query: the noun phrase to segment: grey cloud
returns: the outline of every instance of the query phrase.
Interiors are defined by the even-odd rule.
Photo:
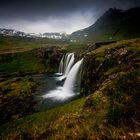
[[[94,12],[101,13],[106,9],[110,7],[116,7],[126,9],[130,7],[134,7],[135,6],[140,5],[140,1],[138,0],[105,0],[107,1],[103,0],[1,0],[0,3],[0,16],[4,18],[23,18],[28,19],[38,17],[36,18],[47,16],[45,17],[54,16],[64,16],[70,13],[73,13],[77,11],[81,11],[89,10],[89,9]],[[97,10],[99,11],[94,11]]]
[[[127,9],[133,7],[140,6],[140,0],[1,0],[0,3],[0,27],[11,27],[13,24],[13,28],[20,27],[20,29],[24,29],[25,25],[28,29],[30,24],[30,26],[34,24],[34,25],[41,22],[42,23],[46,23],[49,28],[49,24],[52,24],[52,20],[55,21],[55,18],[57,21],[54,25],[53,21],[53,25],[57,27],[58,28],[61,27],[59,22],[62,22],[62,25],[66,23],[68,27],[73,27],[74,22],[76,22],[76,24],[80,23],[78,20],[81,21],[81,28],[82,27],[92,23],[93,22],[100,16],[110,7],[114,7],[122,9]],[[18,25],[22,23],[23,27],[20,25]],[[58,22],[59,27],[56,26]]]

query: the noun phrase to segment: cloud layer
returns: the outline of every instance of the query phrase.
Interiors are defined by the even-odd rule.
[[[15,28],[15,29],[24,31],[29,32],[33,32],[40,33],[38,32],[65,31],[69,33],[73,31],[84,28],[90,25],[95,22],[97,18],[103,14],[108,8],[112,7],[116,7],[122,9],[127,9],[133,7],[140,6],[140,1],[138,0],[105,0],[107,1],[101,0],[49,0],[1,0],[0,3],[0,28]]]

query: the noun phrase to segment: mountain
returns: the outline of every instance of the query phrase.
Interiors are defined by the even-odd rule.
[[[62,33],[53,32],[51,33],[43,33],[42,36],[43,37],[54,39],[67,39],[68,35],[67,34],[62,32]]]
[[[32,38],[41,37],[39,35],[32,33],[27,33],[19,31],[12,29],[0,29],[0,35],[3,36],[9,36],[22,37]]]
[[[122,10],[114,8],[115,9],[111,8],[102,15],[94,24],[87,28],[74,32],[70,35],[70,39],[73,41],[95,41],[114,40],[126,39],[139,37],[140,35],[140,14],[140,7],[135,7],[137,8],[132,8],[128,10]]]
[[[68,35],[65,33],[61,33],[53,32],[51,33],[47,32],[42,34],[26,33],[23,32],[10,29],[0,29],[0,35],[5,36],[17,36],[31,38],[46,38],[59,40],[63,40],[68,39],[72,42],[82,42],[80,41],[89,42],[93,42],[111,40],[115,40],[128,39],[140,37],[140,13],[140,7],[135,7],[137,8],[133,8],[126,10],[122,10],[114,8],[111,8],[104,13],[94,24],[87,28],[74,32],[70,35]]]
[[[62,33],[53,32],[51,33],[47,32],[42,34],[28,33],[23,32],[11,29],[0,29],[0,35],[3,36],[13,36],[20,37],[35,38],[42,38],[57,39],[58,40],[63,39],[67,39],[68,35],[67,34],[62,32]]]
[[[5,36],[19,36],[23,37],[27,35],[26,33],[19,31],[18,31],[11,29],[0,29],[0,35]]]

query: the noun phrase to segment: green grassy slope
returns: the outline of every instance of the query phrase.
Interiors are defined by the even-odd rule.
[[[69,43],[68,42],[67,40],[63,41],[62,40],[58,40],[43,38],[32,38],[20,37],[0,36],[0,54],[5,53],[12,53],[16,52],[27,51],[35,48],[55,46],[61,47],[59,46],[65,46]]]
[[[63,140],[72,139],[134,139],[138,139],[140,130],[139,114],[139,110],[140,104],[139,105],[140,77],[140,42],[139,38],[134,40],[127,40],[119,42],[115,44],[107,45],[97,49],[85,54],[84,61],[82,76],[81,94],[86,97],[81,98],[71,102],[63,106],[59,107],[46,111],[34,114],[12,122],[0,126],[0,131],[2,135],[2,139],[65,139]]]
[[[22,72],[20,73],[25,72],[25,73],[29,72],[33,72],[31,73],[43,70],[45,71],[45,67],[46,69],[45,65],[42,64],[44,63],[40,63],[42,60],[43,62],[43,60],[36,57],[35,58],[35,54],[30,51],[27,52],[23,52],[17,53],[12,56],[10,56],[8,60],[7,60],[2,63],[1,62],[0,69],[0,73],[3,74],[10,74],[16,72]]]
[[[14,37],[10,37],[0,36],[0,75],[4,75],[18,73],[38,73],[49,72],[53,72],[56,70],[56,66],[58,66],[59,60],[60,59],[62,55],[63,49],[65,50],[66,46],[68,46],[68,44],[69,43],[56,40],[47,39],[43,38],[38,38],[36,39],[32,38]],[[53,67],[52,62],[53,60],[54,65]]]

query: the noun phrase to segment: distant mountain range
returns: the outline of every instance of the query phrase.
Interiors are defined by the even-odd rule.
[[[19,31],[18,31],[11,29],[0,29],[0,35],[5,36],[19,36],[24,37],[30,35],[23,32]]]
[[[43,33],[42,36],[43,37],[55,39],[67,39],[68,38],[68,34],[61,32],[63,33],[59,33],[55,32],[57,33],[53,32],[51,33]]]
[[[42,38],[57,39],[67,39],[68,35],[67,34],[62,32],[63,33],[54,33],[56,32],[50,33],[37,34],[31,33],[27,33],[19,31],[18,31],[11,29],[0,29],[0,35],[3,36],[13,36],[20,37],[35,38]]]
[[[112,40],[126,39],[140,37],[140,7],[136,7],[138,8],[132,8],[128,10],[122,10],[114,8],[114,9],[111,8],[102,15],[94,24],[89,27],[75,32],[70,35],[71,40],[82,41],[92,41],[110,40],[114,39]]]
[[[64,39],[68,39],[72,42],[79,42],[83,41],[90,42],[94,42],[108,40],[113,40],[126,39],[140,37],[140,7],[135,7],[137,8],[132,8],[128,10],[122,10],[114,8],[115,9],[111,8],[104,13],[94,24],[87,28],[74,32],[70,35],[69,35],[65,33],[56,33],[58,32],[49,33],[47,32],[42,34],[26,33],[10,29],[0,29],[0,35],[5,36],[16,36],[32,38],[45,38],[61,40]]]

